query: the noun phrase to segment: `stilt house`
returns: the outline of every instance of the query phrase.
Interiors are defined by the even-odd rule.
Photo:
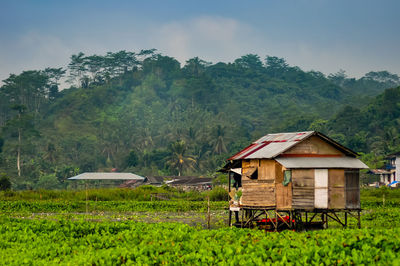
[[[243,187],[240,206],[244,208],[260,208],[280,210],[299,210],[312,211],[318,209],[345,210],[360,209],[359,169],[368,168],[363,162],[356,158],[357,153],[345,147],[319,132],[309,131],[303,132],[269,134],[261,138],[228,159],[229,163],[223,168],[230,173],[230,185],[235,179],[235,186]]]

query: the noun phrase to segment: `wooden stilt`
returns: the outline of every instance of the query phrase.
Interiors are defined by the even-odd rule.
[[[240,222],[241,224],[241,228],[243,228],[244,212],[244,210],[240,211],[242,212],[242,217]]]
[[[301,210],[291,209],[281,210],[273,208],[253,208],[243,207],[246,209],[241,209],[241,219],[236,225],[243,228],[250,228],[260,224],[264,225],[266,219],[268,227],[260,226],[262,228],[269,228],[266,230],[275,231],[280,231],[284,229],[291,229],[300,230],[329,228],[329,222],[336,222],[346,229],[349,226],[348,217],[352,217],[357,220],[357,227],[361,228],[361,209],[325,209]],[[231,210],[229,213],[229,225],[231,226],[235,225],[232,215],[233,215]],[[235,215],[240,216],[239,212],[235,212]]]
[[[326,212],[325,214],[325,218],[326,228],[328,228],[328,216]]]

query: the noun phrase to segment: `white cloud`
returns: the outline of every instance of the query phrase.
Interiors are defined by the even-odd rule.
[[[103,54],[108,51],[149,49],[154,47],[166,55],[174,57],[182,63],[191,58],[197,56],[205,60],[214,62],[223,61],[231,61],[244,54],[260,52],[255,47],[262,42],[258,39],[258,35],[250,26],[233,19],[221,17],[204,16],[186,20],[177,20],[158,25],[143,25],[139,27],[133,27],[127,23],[124,28],[120,27],[117,32],[114,27],[110,27],[100,32],[92,32],[87,34],[79,31],[72,33],[67,37],[62,38],[57,35],[35,31],[31,31],[24,34],[18,39],[9,44],[8,48],[0,50],[0,79],[2,80],[8,77],[9,73],[18,73],[30,69],[43,69],[47,67],[66,67],[71,55],[82,51],[86,54]]]
[[[294,37],[278,34],[267,29],[257,28],[241,21],[226,17],[212,16],[201,16],[189,19],[177,19],[159,24],[151,24],[144,22],[131,21],[117,26],[111,23],[106,27],[102,25],[98,25],[102,30],[92,31],[85,29],[69,29],[69,33],[64,31],[51,34],[47,32],[31,31],[23,34],[18,38],[13,40],[9,38],[2,40],[0,52],[0,80],[7,78],[11,72],[17,74],[24,70],[35,69],[43,69],[47,67],[66,67],[71,55],[82,51],[86,54],[104,54],[108,51],[128,50],[133,51],[155,48],[166,55],[174,57],[184,64],[186,60],[196,56],[214,63],[221,61],[230,62],[243,55],[250,53],[259,54],[263,59],[265,55],[283,57],[292,65],[297,65],[306,70],[314,70],[321,71],[327,74],[335,72],[341,68],[348,71],[348,75],[359,77],[371,70],[380,70],[380,66],[384,65],[396,69],[399,55],[391,56],[392,60],[385,60],[389,56],[381,57],[370,50],[360,51],[357,46],[351,47],[347,44],[339,41],[323,46],[313,43],[311,39],[306,41],[298,40]]]
[[[48,67],[58,67],[65,66],[71,53],[71,51],[63,40],[54,36],[46,35],[36,32],[31,31],[23,35],[17,40],[8,44],[10,51],[8,51],[3,48],[0,54],[0,80],[6,79],[11,73],[18,74],[24,70],[41,69]]]

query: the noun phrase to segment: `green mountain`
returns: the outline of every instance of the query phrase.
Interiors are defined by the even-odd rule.
[[[334,137],[357,151],[380,154],[395,149],[400,143],[389,141],[386,128],[395,129],[399,119],[396,89],[386,89],[400,84],[398,77],[385,71],[369,73],[361,79],[348,78],[341,72],[326,77],[322,73],[313,71],[306,72],[297,67],[290,66],[281,58],[268,56],[262,61],[258,55],[245,55],[231,63],[208,63],[196,57],[187,61],[183,67],[173,58],[158,54],[153,50],[144,50],[137,53],[122,51],[99,56],[73,55],[67,69],[47,69],[39,71],[26,71],[18,75],[10,75],[0,90],[1,160],[0,171],[10,178],[15,188],[64,187],[66,177],[85,171],[109,171],[113,168],[143,174],[163,175],[182,174],[212,175],[228,156],[262,135],[273,132],[316,129]],[[65,78],[73,85],[69,88],[58,92],[59,82]]]

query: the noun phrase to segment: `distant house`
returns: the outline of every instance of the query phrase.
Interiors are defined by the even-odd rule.
[[[162,176],[147,176],[145,181],[144,184],[145,185],[162,186],[164,183],[164,177]]]
[[[131,180],[127,181],[120,185],[121,188],[134,188],[138,187],[142,185],[149,185],[156,186],[158,187],[163,185],[164,183],[164,178],[161,176],[148,176],[141,180]]]
[[[197,190],[201,191],[204,190],[208,190],[212,188],[212,178],[203,177],[191,176],[169,176],[167,177],[171,180],[165,181],[167,185],[185,190]]]
[[[131,183],[131,184],[144,182],[145,178],[144,177],[131,173],[122,173],[116,172],[112,171],[114,172],[86,172],[70,178],[67,179],[72,180],[83,180],[87,181],[94,180],[98,181],[101,180],[105,180],[110,181],[114,183],[115,186],[114,182],[125,181],[120,187],[124,187],[122,186],[126,183]]]
[[[201,177],[193,176],[148,176],[141,180],[130,180],[121,185],[120,187],[130,188],[134,188],[143,185],[148,185],[159,186],[166,185],[177,188],[180,188],[184,190],[206,190],[212,188],[212,178]]]
[[[384,159],[386,159],[386,163],[384,169],[371,169],[368,173],[379,176],[379,183],[382,185],[388,185],[395,181],[400,181],[400,171],[396,171],[396,169],[400,169],[400,152],[396,152],[389,155]]]

